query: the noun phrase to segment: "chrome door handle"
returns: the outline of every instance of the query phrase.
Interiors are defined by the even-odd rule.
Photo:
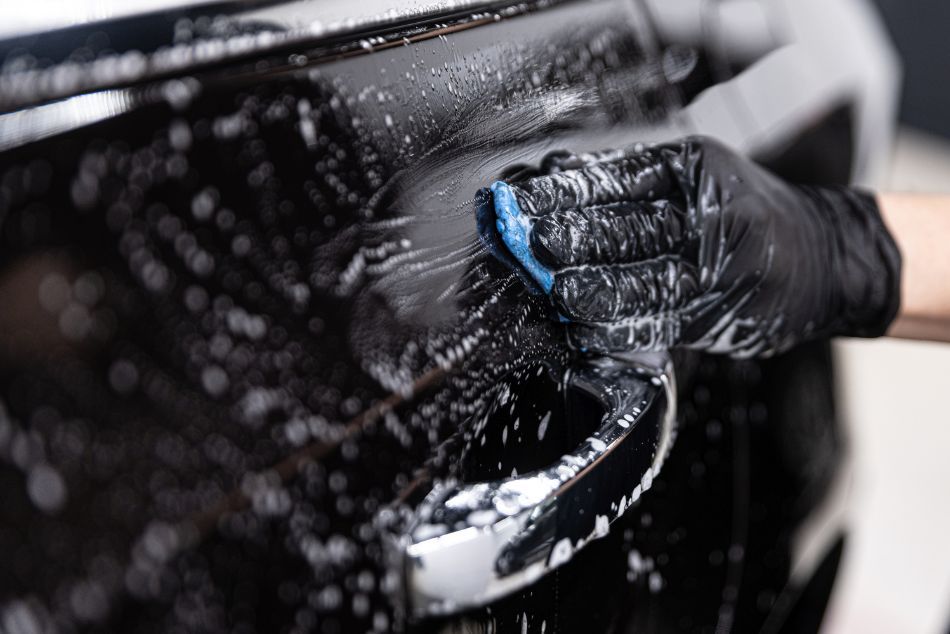
[[[465,484],[454,481],[438,482],[417,508],[404,532],[395,542],[395,557],[403,572],[407,604],[414,617],[445,615],[486,604],[523,588],[564,563],[592,540],[606,535],[610,525],[653,484],[672,443],[675,420],[675,384],[668,354],[604,358],[572,373],[568,386],[584,391],[602,404],[605,412],[596,431],[571,452],[547,468],[500,480]]]

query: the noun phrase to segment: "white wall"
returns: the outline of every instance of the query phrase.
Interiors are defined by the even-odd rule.
[[[856,467],[852,504],[852,532],[836,594],[833,598],[825,628],[825,633],[946,633],[950,618],[950,344],[934,344],[881,339],[874,341],[850,339],[836,343],[839,377],[839,406],[850,427]],[[905,129],[899,135],[889,181],[884,185],[893,191],[950,192],[950,143]]]

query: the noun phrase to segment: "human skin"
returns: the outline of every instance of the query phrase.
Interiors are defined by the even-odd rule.
[[[884,220],[902,253],[901,309],[887,334],[893,337],[950,342],[950,195],[892,194],[878,195],[878,203]]]

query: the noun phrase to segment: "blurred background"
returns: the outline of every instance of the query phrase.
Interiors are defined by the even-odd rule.
[[[950,508],[945,500],[950,476],[950,418],[945,401],[950,373],[950,345],[890,340],[865,341],[845,340],[837,343],[840,405],[851,429],[856,461],[851,520],[854,532],[826,624],[825,632],[947,632],[950,621]],[[893,191],[946,193],[950,188],[950,49],[946,34],[950,18],[950,3],[918,0],[876,0],[884,21],[902,59],[904,80],[901,108],[901,127],[895,143],[889,176],[883,186]]]

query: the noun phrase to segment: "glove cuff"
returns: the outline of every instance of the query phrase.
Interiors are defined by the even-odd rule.
[[[871,193],[853,188],[840,187],[836,188],[814,188],[811,193],[820,198],[832,224],[837,264],[834,273],[838,281],[838,305],[830,325],[830,334],[835,335],[872,338],[884,335],[898,314],[901,296],[901,255],[896,243],[885,225],[875,198]]]

